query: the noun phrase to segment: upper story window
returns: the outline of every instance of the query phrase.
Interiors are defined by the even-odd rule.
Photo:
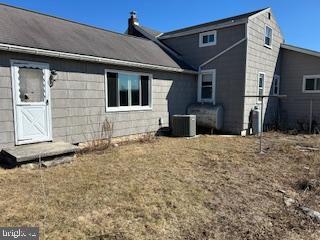
[[[265,28],[265,32],[264,45],[269,48],[273,47],[272,46],[273,36],[273,29],[271,27],[267,26]]]
[[[264,94],[265,77],[265,73],[259,73],[258,78],[258,96],[263,96]],[[259,97],[258,100],[258,102],[261,102],[262,101],[262,97]]]
[[[106,70],[106,100],[107,104],[106,111],[119,111],[140,110],[144,110],[151,109],[151,83],[152,77],[150,74],[127,72],[112,70]]]
[[[201,102],[210,102],[215,103],[215,70],[203,70],[199,75],[199,82],[198,97],[198,101]]]
[[[320,93],[320,75],[312,75],[310,76],[304,76],[303,81],[303,92],[308,93]]]
[[[275,95],[279,95],[280,91],[280,77],[279,75],[275,75],[274,78],[273,83],[272,94]]]
[[[209,46],[216,45],[217,39],[217,32],[215,31],[209,31],[211,32],[207,32],[201,33],[199,35],[199,47],[204,47]]]

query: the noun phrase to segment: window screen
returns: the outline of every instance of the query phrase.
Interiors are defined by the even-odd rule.
[[[20,67],[22,68],[19,68],[19,80],[20,94],[20,98],[21,102],[43,102],[45,97],[45,83],[42,69],[33,69],[24,67]]]

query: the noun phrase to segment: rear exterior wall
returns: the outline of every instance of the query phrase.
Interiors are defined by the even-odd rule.
[[[283,42],[283,38],[279,27],[270,9],[252,18],[249,18],[247,26],[248,41],[247,42],[247,59],[246,68],[245,95],[246,96],[258,95],[258,76],[259,72],[265,73],[264,91],[264,95],[270,95],[271,93],[274,75],[278,73],[279,75],[279,68],[277,68],[277,63],[279,59],[280,46]],[[278,99],[273,99],[265,99],[264,103],[264,115],[265,119],[264,123],[271,122],[276,120],[278,110],[276,100]],[[256,106],[260,108],[261,104],[258,103],[258,98],[245,98],[243,121],[243,129],[248,129],[250,111]],[[264,47],[265,28],[267,25],[273,29],[273,33],[272,48]],[[270,18],[268,13],[271,13]]]
[[[223,131],[229,133],[238,134],[242,131],[243,108],[243,103],[244,81],[245,77],[246,55],[246,42],[242,42],[242,43],[232,49],[214,60],[203,67],[202,69],[216,69],[216,104],[223,106],[224,112]]]
[[[306,128],[308,127],[310,116],[310,101],[313,101],[312,107],[313,106],[312,112],[313,117],[312,120],[316,121],[319,128],[320,120],[320,93],[303,93],[303,79],[304,75],[320,75],[320,58],[291,50],[281,49],[281,54],[282,58],[281,65],[281,73],[282,79],[280,88],[283,94],[287,95],[287,98],[281,100],[281,117],[282,127],[290,129],[298,129],[301,127],[298,123],[303,123]]]
[[[101,130],[100,124],[106,118],[110,120],[114,125],[113,137],[123,136],[155,131],[162,127],[169,127],[170,116],[174,114],[185,114],[187,106],[196,101],[197,91],[197,81],[195,75],[158,71],[149,71],[145,69],[130,68],[76,61],[5,52],[0,52],[0,148],[14,145],[14,124],[10,61],[12,59],[48,63],[52,69],[57,71],[57,80],[51,90],[51,97],[53,140],[77,143],[89,140],[98,136]],[[146,111],[110,112],[106,113],[105,88],[105,69],[113,69],[146,73],[153,74],[152,89],[152,110]],[[162,120],[162,126],[158,125],[160,117]]]

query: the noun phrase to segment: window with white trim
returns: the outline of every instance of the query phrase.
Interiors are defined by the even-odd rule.
[[[113,111],[142,110],[151,109],[151,82],[152,76],[149,74],[138,73],[118,71],[112,70],[106,70],[106,93],[107,111]]]
[[[303,81],[303,92],[308,93],[320,93],[320,75],[311,75],[309,76],[304,76]]]
[[[265,28],[265,33],[264,44],[265,46],[270,48],[272,47],[273,33],[273,29],[271,27],[267,26]]]
[[[209,46],[216,45],[217,39],[217,32],[215,31],[209,31],[211,32],[207,32],[201,33],[199,35],[199,47],[204,47]]]
[[[280,91],[280,77],[279,75],[275,75],[274,78],[273,83],[272,94],[275,95],[279,95]]]
[[[262,96],[264,95],[264,91],[265,77],[265,73],[259,73],[258,78],[258,96]],[[262,101],[262,97],[259,97],[258,100],[258,102],[261,102]]]
[[[214,103],[215,101],[215,70],[203,70],[199,75],[199,85],[198,98],[199,102],[210,102]]]

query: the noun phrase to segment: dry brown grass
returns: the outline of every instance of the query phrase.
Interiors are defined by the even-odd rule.
[[[268,135],[264,141],[267,154],[263,155],[257,154],[257,139],[253,137],[244,138],[236,137],[203,136],[194,139],[168,138],[163,137],[156,141],[141,143],[137,142],[109,150],[104,153],[83,155],[71,164],[59,166],[43,170],[43,178],[45,183],[48,207],[44,203],[40,179],[40,170],[13,169],[0,171],[0,185],[1,189],[0,202],[1,209],[0,226],[40,226],[42,234],[45,226],[46,239],[222,239],[255,239],[320,239],[319,225],[306,217],[298,210],[285,207],[280,189],[286,190],[289,194],[313,209],[320,211],[320,195],[318,189],[314,187],[307,191],[301,190],[303,180],[319,179],[320,156],[319,151],[302,151],[296,145],[305,146],[320,147],[319,137],[288,136],[274,133]]]

